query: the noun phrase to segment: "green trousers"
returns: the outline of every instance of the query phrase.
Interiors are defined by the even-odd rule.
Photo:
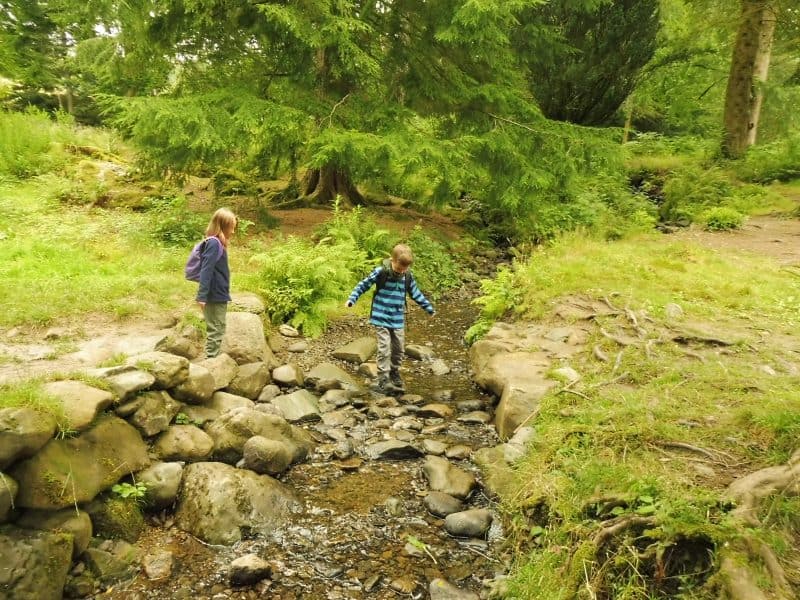
[[[207,336],[205,347],[205,352],[206,358],[211,358],[215,357],[219,354],[226,327],[227,302],[220,303],[206,303],[204,307],[203,312],[206,324]]]

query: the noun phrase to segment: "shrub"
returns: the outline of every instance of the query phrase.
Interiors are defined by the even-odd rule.
[[[363,208],[358,206],[349,211],[342,210],[338,195],[334,203],[332,217],[318,228],[316,235],[317,240],[328,238],[335,244],[350,244],[364,252],[367,263],[384,258],[388,255],[393,244],[391,232],[387,229],[378,227],[374,219],[367,215]]]
[[[733,208],[724,206],[712,208],[704,212],[701,217],[705,229],[711,231],[719,231],[737,229],[741,227],[744,221],[744,216]]]
[[[453,257],[453,251],[444,244],[435,240],[425,233],[420,227],[416,226],[408,238],[408,244],[412,249],[415,259],[412,269],[415,278],[421,290],[435,298],[439,296],[441,292],[458,287],[462,284],[461,268],[458,263]]]
[[[188,210],[186,198],[180,195],[172,197],[154,197],[150,199],[150,212],[153,218],[152,235],[160,242],[168,246],[187,246],[200,240],[203,236],[207,222],[207,218]]]
[[[28,177],[42,172],[55,166],[59,159],[53,154],[49,153],[52,137],[51,130],[53,125],[48,116],[42,111],[31,109],[23,113],[0,111],[0,177],[5,176],[17,178]],[[24,131],[24,135],[19,134]]]
[[[765,183],[777,180],[786,181],[800,177],[800,133],[784,140],[762,145],[754,146],[749,149],[745,158],[732,164],[736,173],[741,180],[757,183]]]
[[[734,188],[728,177],[718,168],[702,169],[696,166],[691,166],[674,172],[667,180],[664,187],[664,202],[659,209],[659,215],[662,221],[670,222],[685,219],[694,220],[698,214],[708,207],[721,205],[734,195]]]

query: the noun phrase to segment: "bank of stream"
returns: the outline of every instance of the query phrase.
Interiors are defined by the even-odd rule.
[[[390,438],[408,442],[419,448],[440,447],[451,463],[481,478],[469,457],[477,449],[498,444],[494,428],[488,421],[494,401],[471,382],[463,336],[477,315],[469,293],[465,292],[438,304],[434,319],[415,307],[410,307],[406,343],[427,346],[451,369],[446,375],[433,375],[430,363],[406,359],[403,370],[408,396],[392,400],[369,395],[335,411],[338,418],[303,425],[319,443],[307,460],[278,477],[300,497],[303,510],[293,515],[288,524],[265,537],[256,536],[229,547],[208,545],[173,526],[170,511],[149,517],[146,531],[137,544],[144,555],[167,551],[172,554],[173,565],[169,576],[153,582],[144,573],[97,596],[105,598],[184,598],[209,599],[236,598],[317,598],[334,599],[427,597],[430,581],[444,578],[466,592],[477,593],[505,570],[499,552],[504,532],[491,500],[478,486],[464,502],[465,508],[490,508],[495,518],[485,538],[456,538],[445,532],[444,519],[431,514],[422,502],[430,489],[423,471],[424,456],[402,460],[370,460],[363,451],[367,445]],[[352,315],[338,321],[303,354],[278,353],[280,359],[294,362],[307,371],[320,361],[334,362],[362,380],[353,365],[332,359],[332,350],[361,336],[374,334],[364,318]],[[253,553],[271,562],[273,575],[251,587],[232,587],[228,578],[229,565],[235,558]],[[431,402],[449,405],[452,417],[415,417],[421,406]],[[342,447],[352,447],[352,456],[343,458]]]

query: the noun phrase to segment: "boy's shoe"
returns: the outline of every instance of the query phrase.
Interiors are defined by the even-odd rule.
[[[370,390],[381,393],[389,393],[389,388],[391,384],[389,383],[388,379],[384,377],[385,378],[377,378],[370,386]]]
[[[399,373],[395,372],[390,374],[390,381],[392,386],[398,391],[405,391],[405,386],[403,381]]]

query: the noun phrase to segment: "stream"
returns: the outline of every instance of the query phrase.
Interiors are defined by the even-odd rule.
[[[367,444],[394,438],[422,447],[424,441],[441,442],[452,450],[448,459],[456,466],[481,476],[469,459],[470,451],[499,443],[493,426],[465,416],[480,411],[492,412],[493,398],[482,393],[471,381],[463,335],[478,313],[466,295],[438,303],[434,319],[415,306],[409,306],[406,344],[428,345],[451,369],[449,374],[434,376],[429,364],[406,358],[402,372],[408,393],[423,397],[413,404],[382,399],[372,394],[337,411],[348,417],[333,431],[326,421],[302,425],[319,442],[307,461],[291,468],[278,478],[296,492],[305,508],[268,536],[243,540],[232,546],[211,546],[174,527],[170,512],[149,516],[146,531],[136,544],[143,556],[166,550],[172,554],[171,575],[153,582],[143,573],[94,597],[128,599],[163,598],[208,600],[264,598],[290,599],[427,598],[430,581],[442,577],[464,591],[480,592],[486,582],[505,572],[498,555],[503,533],[497,513],[486,539],[455,539],[444,530],[444,519],[429,513],[422,501],[430,489],[422,468],[424,457],[404,460],[369,460],[363,451]],[[354,365],[331,359],[332,350],[373,331],[363,316],[349,316],[334,323],[321,338],[311,341],[308,353],[288,356],[278,352],[279,360],[291,360],[306,370],[323,361],[334,362],[362,380]],[[272,563],[273,576],[249,587],[231,588],[227,571],[232,560],[252,552]],[[419,406],[432,402],[447,404],[454,410],[451,418],[411,418]],[[464,503],[466,508],[494,508],[479,486]],[[342,442],[352,445],[354,455],[345,460],[336,452]],[[390,415],[374,408],[383,406]]]

